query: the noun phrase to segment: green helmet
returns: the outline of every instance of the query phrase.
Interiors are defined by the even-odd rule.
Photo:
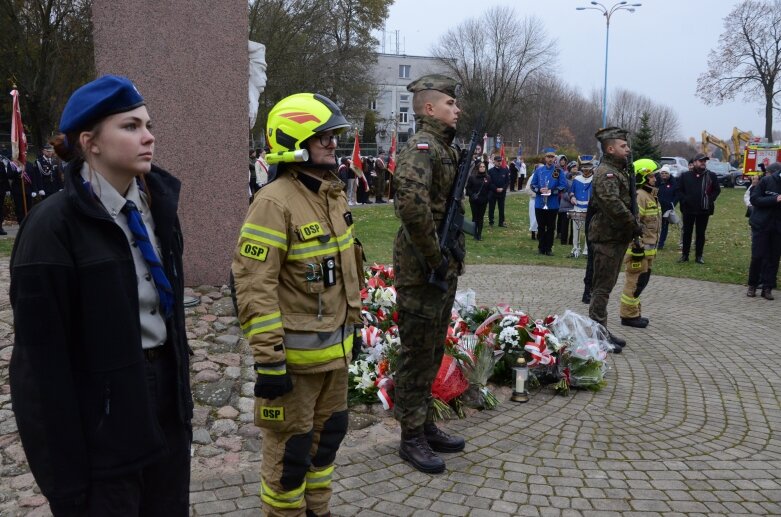
[[[636,184],[641,185],[645,184],[647,176],[660,168],[659,164],[653,160],[648,158],[642,158],[633,162],[634,169],[636,176]]]

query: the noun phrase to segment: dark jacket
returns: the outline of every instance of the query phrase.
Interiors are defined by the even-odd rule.
[[[760,231],[771,231],[775,233],[781,233],[781,204],[777,200],[778,195],[781,194],[781,174],[777,172],[771,175],[762,177],[759,183],[751,189],[750,200],[752,207],[749,223],[753,230]]]
[[[83,186],[79,172],[82,164],[77,160],[66,173],[65,190],[52,195],[50,200],[35,207],[21,225],[12,253],[10,297],[14,312],[15,342],[10,365],[11,395],[19,432],[32,473],[55,513],[84,504],[91,480],[127,474],[155,461],[166,452],[166,444],[147,396],[148,391],[138,312],[137,278],[130,247],[125,234]],[[180,181],[154,165],[146,180],[164,267],[175,294],[174,315],[167,320],[168,346],[174,348],[176,367],[170,374],[176,378],[179,419],[188,426],[192,416],[192,401],[189,383],[189,352],[185,331],[182,266],[183,241],[177,214]],[[48,323],[41,325],[41,314],[47,315]]]
[[[490,197],[497,198],[505,196],[510,183],[510,174],[509,169],[500,166],[496,166],[490,169],[489,169],[487,173],[490,179],[491,184],[490,193]],[[499,188],[503,189],[502,192],[495,192]]]
[[[660,175],[657,175],[658,199],[663,214],[667,211],[673,209],[678,202],[677,195],[678,197],[678,185],[676,177],[669,176],[668,181],[663,181]]]
[[[715,200],[719,195],[721,190],[716,174],[706,169],[701,172],[691,171],[687,171],[681,174],[678,179],[678,188],[679,192],[678,199],[680,200],[681,212],[687,214],[706,214],[713,215],[715,208]]]
[[[469,197],[470,201],[480,203],[487,203],[488,201],[491,188],[491,184],[490,179],[486,173],[482,174],[474,174],[469,176],[466,187],[466,192]]]

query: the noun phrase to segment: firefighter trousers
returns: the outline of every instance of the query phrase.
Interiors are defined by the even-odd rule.
[[[641,316],[641,309],[640,296],[644,289],[648,284],[651,274],[651,269],[653,257],[644,257],[638,260],[627,254],[625,258],[625,281],[623,291],[621,295],[620,314],[620,318],[636,318]]]
[[[331,484],[336,453],[346,433],[348,424],[347,397],[348,372],[346,367],[326,372],[307,374],[291,374],[294,389],[285,395],[271,400],[256,397],[255,406],[255,424],[263,430],[260,498],[264,516],[304,516],[307,511],[319,515],[327,515],[332,491]]]

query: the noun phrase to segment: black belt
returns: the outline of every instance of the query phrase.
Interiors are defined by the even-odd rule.
[[[148,362],[153,362],[163,357],[165,353],[166,347],[164,346],[159,346],[153,348],[143,349],[144,356]]]

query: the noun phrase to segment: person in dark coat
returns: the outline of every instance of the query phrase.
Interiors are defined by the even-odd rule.
[[[10,162],[10,158],[6,155],[8,151],[4,150],[0,153],[0,235],[7,235],[7,233],[3,226],[6,214],[6,205],[5,201],[6,197],[10,197],[11,189],[8,177]]]
[[[21,226],[12,251],[10,297],[14,315],[15,341],[10,364],[11,396],[19,434],[32,473],[55,516],[188,516],[189,507],[190,457],[193,406],[189,382],[189,356],[183,306],[182,233],[177,215],[180,181],[152,164],[155,141],[143,98],[128,78],[107,75],[86,84],[72,94],[60,119],[60,133],[53,141],[57,154],[68,163],[64,192],[33,208]],[[41,314],[47,315],[47,323],[41,326]]]
[[[669,166],[663,165],[657,175],[658,199],[662,213],[662,226],[657,249],[660,250],[664,248],[668,232],[670,222],[678,219],[675,213],[675,207],[678,203],[678,191],[676,178],[671,175]]]
[[[10,184],[10,188],[15,210],[16,218],[20,225],[33,206],[34,200],[37,196],[37,191],[34,190],[33,179],[35,176],[34,172],[35,168],[30,164],[23,164],[18,161],[11,161],[8,166],[7,171],[7,176]]]
[[[60,177],[59,164],[54,158],[54,148],[50,144],[44,147],[42,154],[35,163],[39,188],[37,194],[42,200],[63,188],[62,182]]]
[[[680,204],[683,218],[683,243],[682,252],[679,262],[688,262],[693,232],[696,225],[695,250],[696,263],[704,264],[703,255],[706,231],[709,218],[714,212],[716,199],[719,195],[721,190],[716,174],[706,169],[707,156],[701,153],[693,158],[693,167],[691,171],[684,172],[680,177],[678,183]]]
[[[495,208],[498,204],[498,227],[505,227],[505,201],[508,188],[510,184],[510,174],[509,170],[501,164],[502,160],[501,156],[496,156],[494,159],[495,166],[487,172],[491,182],[490,194],[488,199],[489,205],[488,209],[489,225],[493,227],[494,221]]]
[[[758,184],[752,188],[750,199],[751,207],[750,224],[752,232],[751,264],[762,264],[757,284],[756,271],[749,271],[749,286],[747,296],[754,297],[758,282],[762,286],[761,297],[769,300],[773,300],[772,290],[776,287],[776,283],[781,255],[781,163],[772,163],[766,169],[767,174],[761,178]]]
[[[472,216],[472,220],[475,224],[475,240],[482,240],[482,232],[486,208],[489,198],[491,186],[491,181],[486,172],[485,164],[479,163],[476,173],[470,176],[467,181],[466,190],[469,200]]]

